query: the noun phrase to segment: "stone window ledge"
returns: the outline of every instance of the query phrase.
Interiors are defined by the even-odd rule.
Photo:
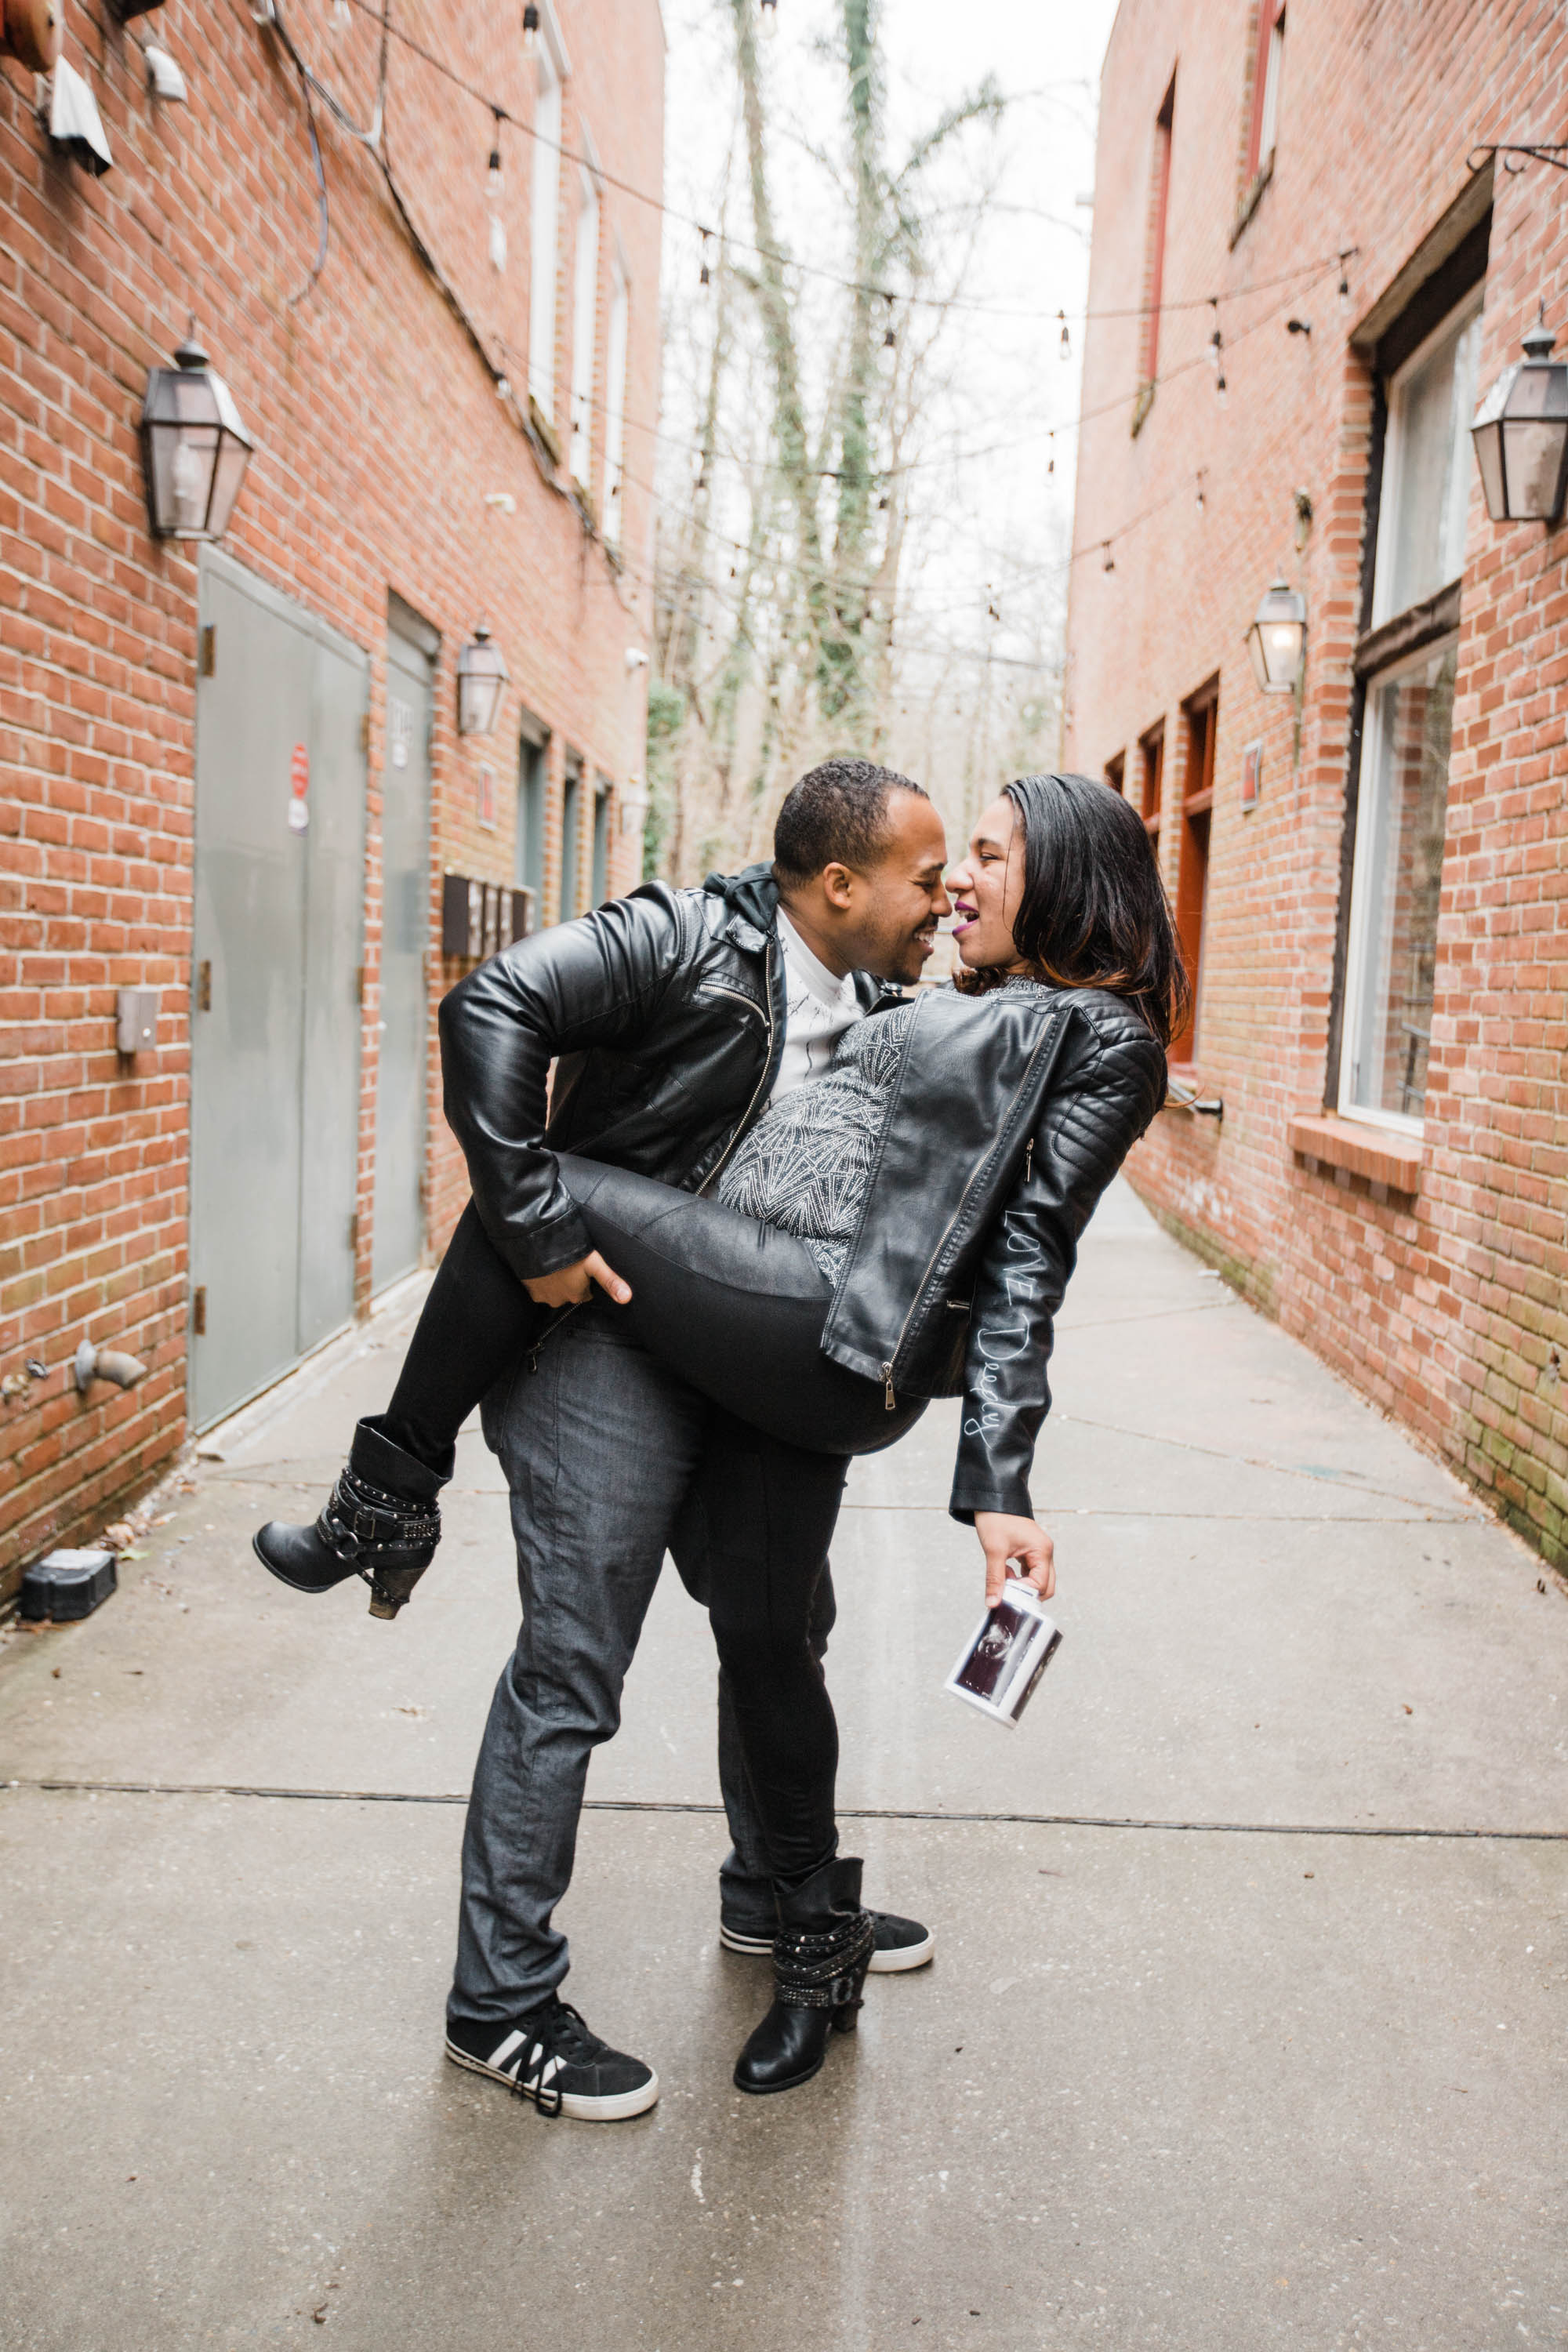
[[[1289,1145],[1297,1155],[1386,1185],[1391,1191],[1412,1196],[1418,1191],[1423,1146],[1419,1138],[1326,1115],[1293,1118],[1289,1126]]]

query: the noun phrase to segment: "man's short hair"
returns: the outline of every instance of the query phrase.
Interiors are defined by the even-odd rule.
[[[810,771],[795,784],[781,805],[774,834],[774,872],[781,882],[805,882],[834,862],[860,870],[876,864],[887,846],[889,831],[887,803],[896,791],[928,798],[920,784],[901,774],[859,758],[832,758]]]

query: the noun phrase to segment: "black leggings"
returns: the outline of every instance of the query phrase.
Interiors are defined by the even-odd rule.
[[[647,1350],[726,1412],[794,1447],[845,1457],[879,1451],[901,1436],[924,1410],[924,1400],[902,1399],[889,1412],[883,1387],[833,1362],[820,1349],[832,1290],[805,1247],[796,1238],[705,1198],[573,1155],[560,1156],[560,1171],[596,1248],[633,1290],[627,1306],[607,1307]],[[470,1201],[437,1274],[384,1419],[386,1434],[438,1473],[449,1473],[457,1431],[490,1386],[570,1310],[537,1307],[489,1240]]]
[[[688,1583],[702,1591],[733,1705],[746,1769],[779,1885],[798,1884],[834,1853],[837,1732],[810,1624],[850,1456],[879,1450],[900,1437],[925,1409],[923,1400],[903,1399],[889,1412],[882,1385],[845,1370],[820,1351],[831,1288],[798,1240],[708,1200],[568,1154],[559,1166],[595,1246],[633,1289],[629,1305],[596,1304],[591,1311],[620,1318],[638,1342],[720,1409],[712,1414],[702,1465],[670,1539]],[[457,1432],[475,1403],[571,1310],[540,1308],[489,1243],[470,1201],[436,1276],[383,1424],[391,1438],[439,1473],[449,1473]]]

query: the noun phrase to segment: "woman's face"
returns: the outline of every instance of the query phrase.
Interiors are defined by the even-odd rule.
[[[1015,942],[1013,926],[1024,894],[1024,847],[1022,829],[1014,803],[1005,795],[994,802],[979,817],[965,857],[948,876],[948,890],[954,902],[953,935],[963,963],[972,970],[1025,970]]]

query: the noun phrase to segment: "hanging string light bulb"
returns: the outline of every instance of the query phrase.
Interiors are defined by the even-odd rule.
[[[1102,543],[1102,571],[1107,573],[1114,572],[1115,567],[1114,559],[1111,550],[1111,542],[1108,540]]]
[[[777,15],[778,0],[761,0],[760,16],[760,29],[764,38],[772,39],[777,32]]]
[[[1224,369],[1223,341],[1219,321],[1217,299],[1211,298],[1215,320],[1207,349],[1208,359],[1215,376],[1216,394],[1222,406],[1226,403],[1227,388]]]
[[[349,30],[352,25],[353,14],[350,0],[332,0],[330,23],[330,34],[334,42],[340,40]]]
[[[1354,248],[1344,248],[1339,252],[1340,275],[1337,291],[1339,307],[1342,316],[1348,316],[1351,307],[1351,291],[1348,278],[1347,263]]]
[[[700,248],[700,286],[706,289],[710,283],[710,273],[708,255],[711,232],[703,227],[700,232],[701,242]]]
[[[502,158],[500,145],[501,115],[494,110],[494,123],[487,173],[487,199],[489,209],[489,256],[492,267],[498,273],[505,270],[508,252],[506,226],[500,209],[504,190]]]
[[[884,332],[878,356],[883,373],[891,375],[897,364],[897,337],[893,320],[893,296],[888,293],[883,298],[887,305]]]
[[[1205,479],[1206,469],[1198,469],[1195,484],[1195,502],[1198,512],[1202,516],[1206,510]]]
[[[1048,449],[1047,470],[1047,476],[1054,475],[1055,465],[1054,444],[1054,429],[1047,434]]]
[[[1068,329],[1064,311],[1059,310],[1058,315],[1060,325],[1060,331],[1058,346],[1058,357],[1064,362],[1069,361],[1071,356],[1071,348]]]
[[[537,54],[541,26],[541,13],[536,0],[528,0],[522,10],[522,44],[524,56],[531,58]]]

